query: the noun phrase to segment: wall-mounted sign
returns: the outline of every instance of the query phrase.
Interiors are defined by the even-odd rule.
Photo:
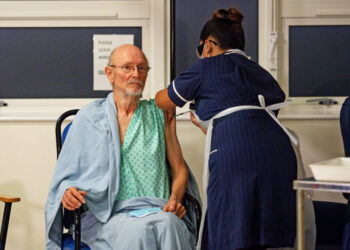
[[[111,90],[112,88],[105,74],[105,68],[108,64],[109,56],[113,49],[124,44],[134,44],[134,35],[104,35],[94,34],[93,37],[93,75],[94,77],[93,88],[95,91],[102,90]]]

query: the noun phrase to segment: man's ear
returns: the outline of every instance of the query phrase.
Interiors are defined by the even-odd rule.
[[[114,79],[114,75],[110,67],[106,66],[105,69],[105,73],[110,83],[113,85]]]

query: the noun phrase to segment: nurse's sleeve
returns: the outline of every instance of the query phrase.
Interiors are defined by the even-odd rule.
[[[202,83],[202,74],[200,69],[201,64],[199,60],[198,62],[190,66],[186,71],[182,73],[177,77],[175,79],[168,87],[168,95],[173,103],[180,107],[184,106],[185,103],[190,101],[198,97]]]

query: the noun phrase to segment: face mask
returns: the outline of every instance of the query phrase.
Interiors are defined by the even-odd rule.
[[[205,58],[203,56],[204,49],[205,47],[205,45],[204,43],[203,50],[201,55],[201,59]]]
[[[196,50],[196,54],[198,58],[199,59],[203,59],[204,57],[203,58],[203,53],[205,45],[205,43],[203,43],[203,44],[197,47]]]
[[[137,217],[142,217],[152,214],[160,212],[162,212],[162,209],[158,207],[152,207],[154,208],[149,208],[134,210],[128,213],[130,216]]]

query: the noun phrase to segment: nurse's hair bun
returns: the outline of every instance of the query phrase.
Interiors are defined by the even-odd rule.
[[[232,22],[241,23],[242,21],[244,16],[243,15],[240,11],[233,7],[231,7],[231,8],[227,10],[223,9],[220,9],[214,12],[213,17],[213,19],[218,18],[216,19],[231,20]]]

